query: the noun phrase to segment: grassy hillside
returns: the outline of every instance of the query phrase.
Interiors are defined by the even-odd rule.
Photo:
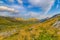
[[[29,21],[25,21],[22,19],[24,21],[19,20],[21,19],[17,20],[13,18],[5,17],[0,17],[0,40],[60,40],[60,27],[59,29],[60,25],[59,27],[58,25],[56,29],[55,25],[56,27],[56,22],[59,22],[60,20],[60,15],[56,15],[52,17],[47,20],[43,21],[45,22],[41,22],[38,20],[39,21],[32,20],[34,21],[27,20]],[[59,26],[59,23],[58,24]]]

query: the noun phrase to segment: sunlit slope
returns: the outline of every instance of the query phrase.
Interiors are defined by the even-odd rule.
[[[37,23],[36,21],[35,22],[32,22],[32,21],[30,22],[29,21],[26,21],[23,19],[23,20],[19,20],[19,21],[14,18],[11,18],[11,17],[3,17],[3,16],[0,16],[0,40],[5,40],[5,38],[8,38],[9,37],[10,38],[10,36],[14,36],[15,38],[16,34],[19,34],[20,31],[20,29],[25,28],[25,27],[28,27],[32,25]],[[12,39],[8,39],[8,40],[13,40],[13,38]],[[40,23],[40,22],[37,22]],[[7,39],[6,40],[7,40]]]
[[[5,23],[9,23],[11,21],[9,21],[3,17],[0,17],[0,24]]]
[[[19,27],[18,26],[16,27],[15,27],[17,24],[15,26],[13,25],[13,26],[10,26],[11,28],[9,28],[9,30],[4,31],[0,32],[0,40],[60,40],[60,28],[57,28],[55,27],[57,25],[55,23],[60,21],[60,15],[56,15],[52,17],[45,21],[40,23],[39,22],[37,23],[37,22],[34,22],[35,24],[33,24],[32,22],[31,23],[30,22],[28,22],[29,24],[26,23],[25,24],[23,23],[22,25],[26,27],[20,28],[21,26],[19,25]],[[20,24],[20,22],[18,22]],[[5,34],[2,34],[5,33]],[[14,21],[15,22],[15,21]],[[32,24],[31,23],[32,23]],[[59,23],[58,24],[59,24]],[[26,24],[27,24],[27,25]],[[54,24],[55,24],[55,25]],[[7,27],[6,28],[7,28]]]
[[[25,26],[29,26],[34,24],[37,23],[36,21],[35,22],[32,22],[33,21],[29,22],[29,21],[25,21],[24,19],[21,18],[19,18],[19,21],[14,18],[11,17],[3,17],[3,16],[0,16],[0,28],[2,30],[7,28],[14,28],[14,27],[18,27],[18,28],[25,27]],[[39,22],[38,23],[39,23]]]
[[[19,30],[18,34],[11,36],[6,38],[5,40],[60,40],[60,30],[54,27],[53,24],[60,20],[60,16],[56,15],[58,16],[55,16],[49,19],[44,22],[32,25],[33,26],[27,26],[24,28],[20,30]]]
[[[39,23],[41,24],[37,26],[39,26],[42,25],[40,26],[47,27],[54,25],[53,24],[59,21],[60,21],[60,15],[56,15],[52,17],[45,21],[41,23]]]
[[[17,24],[16,20],[13,19],[15,18],[6,17],[0,16],[0,25],[4,25],[15,24],[15,21]]]

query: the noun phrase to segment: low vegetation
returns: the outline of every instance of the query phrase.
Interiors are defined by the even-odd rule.
[[[36,22],[34,18],[34,21],[30,21],[31,19],[28,21],[24,21],[24,19],[20,20],[21,19],[17,20],[12,18],[6,17],[0,17],[0,40],[60,40],[60,27],[59,29],[60,26],[55,27],[54,24],[59,21],[60,21],[60,16],[59,15],[55,16],[44,21],[45,22],[40,22],[40,20],[37,21],[36,19]],[[22,20],[23,20],[23,21],[22,22]]]

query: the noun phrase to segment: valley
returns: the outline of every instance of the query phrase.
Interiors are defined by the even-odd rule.
[[[31,19],[27,21],[24,21],[24,19],[20,20],[21,19],[18,20],[13,18],[5,17],[0,17],[0,40],[60,40],[60,15],[55,15],[57,16],[54,16],[48,19],[43,22],[40,22],[40,20]],[[32,22],[32,20],[33,20],[33,21]]]

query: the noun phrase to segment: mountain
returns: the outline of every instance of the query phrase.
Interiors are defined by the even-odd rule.
[[[10,25],[17,24],[18,20],[17,22],[14,18],[8,17],[0,16],[0,25]]]
[[[56,26],[57,23],[58,25],[60,24],[60,14],[56,14],[56,15],[54,15],[54,16],[45,20],[43,23],[45,23],[46,25],[48,24],[48,25],[51,25],[52,26],[52,25],[55,25]],[[46,23],[48,23],[46,24]]]
[[[58,15],[54,15],[53,17],[49,18],[47,18],[40,20],[33,18],[31,18],[27,20],[25,20],[21,18],[17,18],[5,17],[0,16],[0,40],[58,40],[56,39],[60,40],[60,14],[56,14]],[[40,22],[41,20],[42,22]],[[42,21],[42,20],[43,20],[44,21]]]
[[[58,15],[52,16],[58,19],[57,20],[53,25],[54,27],[59,28],[60,28],[60,14],[56,14]]]

